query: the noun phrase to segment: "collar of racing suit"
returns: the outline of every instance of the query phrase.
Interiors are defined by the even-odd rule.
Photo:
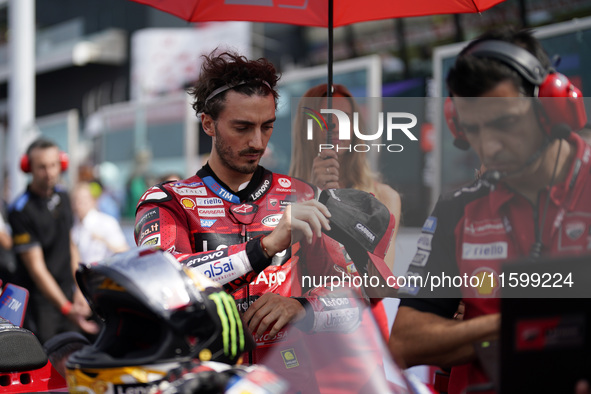
[[[196,174],[196,175],[202,179],[207,176],[211,176],[223,187],[230,191],[238,197],[240,201],[244,201],[248,199],[248,196],[253,193],[263,180],[264,173],[267,171],[265,168],[259,165],[253,174],[253,175],[246,188],[243,189],[238,192],[235,192],[230,188],[222,181],[218,177],[211,168],[207,162]]]

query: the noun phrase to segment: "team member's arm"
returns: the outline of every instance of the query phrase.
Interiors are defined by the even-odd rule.
[[[19,256],[36,286],[47,299],[59,309],[66,307],[70,302],[64,294],[59,286],[47,268],[44,258],[42,248],[37,245],[19,253]]]
[[[389,347],[397,362],[404,363],[400,366],[406,368],[416,365],[437,365],[443,367],[447,367],[468,362],[475,358],[474,343],[497,338],[500,327],[500,314],[487,315],[464,321],[459,321],[442,317],[430,312],[425,312],[406,306],[400,306],[397,313],[390,337]]]
[[[255,335],[260,337],[269,329],[269,336],[272,337],[288,324],[295,323],[304,319],[306,315],[306,311],[302,304],[295,298],[287,297],[271,293],[266,293],[256,300],[245,312],[243,317],[251,332]]]
[[[96,322],[85,320],[92,315],[92,311],[85,298],[76,283],[74,290],[72,306],[67,316],[86,332],[93,334],[98,333],[99,328]],[[80,254],[78,248],[71,239],[70,241],[71,262],[72,274],[75,276],[80,260]],[[63,314],[67,309],[61,309]],[[60,308],[64,308],[63,304]]]
[[[0,247],[4,248],[4,249],[8,250],[12,248],[12,240],[10,235],[7,230],[7,227],[5,223],[3,218],[0,216]]]
[[[33,246],[27,250],[19,253],[21,259],[36,286],[45,297],[58,309],[71,320],[77,324],[80,328],[89,333],[94,334],[98,332],[98,326],[93,322],[86,321],[86,316],[81,314],[79,310],[73,307],[73,305],[67,298],[47,268],[44,258],[42,250],[40,246]]]
[[[498,335],[500,320],[499,315],[490,315],[464,321],[453,320],[453,315],[457,310],[461,295],[461,289],[438,287],[430,291],[428,278],[438,277],[443,273],[450,276],[459,275],[456,260],[456,230],[460,224],[464,204],[448,199],[443,199],[438,202],[433,213],[424,224],[418,243],[417,252],[410,265],[406,277],[407,285],[399,290],[399,295],[403,297],[390,335],[389,346],[395,360],[406,367],[422,364],[449,366],[469,361],[475,357],[473,343],[481,340],[494,338]],[[416,278],[413,282],[410,277]]]

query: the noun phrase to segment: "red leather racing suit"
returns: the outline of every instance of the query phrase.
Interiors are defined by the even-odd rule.
[[[276,174],[259,167],[244,190],[234,193],[218,179],[207,165],[194,176],[182,181],[165,183],[150,188],[139,200],[136,216],[135,237],[137,245],[158,245],[175,255],[178,261],[201,272],[213,280],[222,284],[236,299],[239,310],[243,312],[262,295],[269,292],[285,296],[301,297],[307,295],[315,315],[306,318],[308,328],[317,332],[334,330],[333,324],[338,322],[341,327],[355,327],[360,323],[361,314],[356,302],[342,303],[319,302],[317,298],[327,294],[321,289],[301,289],[299,275],[304,274],[296,261],[305,254],[305,260],[314,261],[315,267],[326,267],[326,273],[355,272],[354,265],[344,259],[343,248],[335,247],[336,242],[326,236],[316,240],[312,246],[300,247],[298,243],[269,259],[265,258],[260,242],[259,237],[270,233],[278,223],[287,204],[315,199],[315,189],[302,181],[282,175]],[[257,362],[271,350],[282,360],[293,375],[294,370],[282,357],[284,348],[294,348],[293,343],[299,338],[287,338],[288,329],[284,329],[271,338],[267,334],[257,339],[257,348],[250,361]],[[310,371],[303,371],[311,366],[301,362],[302,378],[309,381]],[[299,355],[300,360],[309,356]],[[289,330],[290,336],[295,331]]]

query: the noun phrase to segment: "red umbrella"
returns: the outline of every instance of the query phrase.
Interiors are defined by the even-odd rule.
[[[136,2],[148,5],[191,22],[208,21],[243,21],[281,23],[329,28],[328,79],[328,86],[332,86],[332,60],[333,28],[360,22],[385,19],[441,14],[472,13],[484,11],[505,0],[368,0],[361,2],[357,0],[131,0]]]
[[[484,11],[505,0],[367,0],[363,1],[355,0],[131,0],[136,2],[148,5],[179,17],[190,22],[219,21],[242,21],[280,23],[328,28],[328,95],[330,103],[333,74],[333,28],[361,22],[385,19],[442,14],[473,13]]]
[[[370,0],[362,2],[354,0],[198,0],[132,0],[139,3],[146,4],[191,22],[206,21],[245,21],[279,23],[321,27],[338,27],[360,22],[384,19],[442,14],[467,13],[472,13],[484,11],[505,0],[413,0],[409,1],[391,0]],[[329,22],[331,14],[333,18],[333,23]],[[329,7],[334,9],[329,13]]]

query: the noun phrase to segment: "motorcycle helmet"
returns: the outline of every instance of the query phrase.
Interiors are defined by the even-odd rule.
[[[169,371],[190,360],[215,361],[231,364],[237,363],[243,352],[254,348],[254,342],[251,335],[243,325],[234,301],[220,286],[203,275],[183,267],[171,254],[152,247],[144,247],[116,255],[100,262],[81,264],[76,274],[78,284],[93,310],[104,321],[95,343],[71,355],[66,364],[69,392],[102,393],[126,392],[131,389],[137,389],[143,392],[148,388],[157,384]]]

